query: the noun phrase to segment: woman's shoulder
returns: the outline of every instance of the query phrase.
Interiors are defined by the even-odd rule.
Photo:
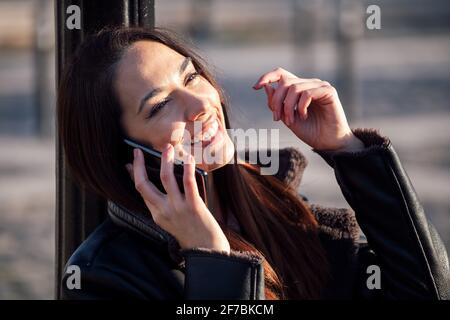
[[[352,209],[344,208],[328,207],[316,204],[309,204],[309,208],[314,215],[318,223],[318,228],[319,238],[323,247],[327,253],[328,258],[331,264],[341,265],[340,269],[347,269],[348,265],[357,262],[361,249],[366,248],[368,244],[356,220],[355,215]]]
[[[285,147],[287,148],[275,149],[270,149],[254,151],[245,150],[244,155],[245,159],[251,159],[256,162],[256,165],[261,168],[269,167],[270,168],[276,168],[276,172],[272,175],[282,182],[294,189],[299,187],[304,171],[308,163],[307,159],[299,149],[295,147]],[[264,154],[264,158],[268,158],[271,160],[266,164],[267,159],[262,160],[261,158]],[[275,158],[276,164],[272,163]]]
[[[370,290],[366,287],[367,273],[367,266],[378,264],[376,255],[368,243],[357,222],[353,210],[348,208],[342,208],[328,207],[311,203],[310,208],[317,220],[319,225],[319,236],[322,245],[326,253],[329,265],[330,279],[325,291],[323,299],[351,299],[355,298],[372,299],[376,299],[381,292]]]
[[[163,291],[158,284],[163,280],[157,278],[164,276],[178,279],[179,276],[173,273],[179,272],[170,266],[169,261],[163,253],[149,241],[147,241],[117,225],[109,217],[95,229],[92,233],[75,251],[66,265],[61,280],[64,299],[97,299],[129,296],[131,298],[145,299],[149,297],[162,297]],[[80,289],[73,288],[73,280],[74,270],[79,273]],[[178,285],[176,280],[167,283]]]
[[[123,229],[119,228],[108,218],[106,218],[79,246],[74,252],[68,261],[67,265],[87,266],[91,266],[99,261],[105,253],[107,253],[111,247],[119,248],[115,244],[125,241],[130,241]]]
[[[138,234],[133,233],[113,222],[108,216],[81,244],[72,255],[68,261],[67,265],[75,264],[81,267],[91,267],[109,265],[111,261],[116,264],[122,262],[128,266],[135,259],[142,258],[142,251],[148,255],[163,258],[162,250],[156,245],[146,239],[141,239]]]

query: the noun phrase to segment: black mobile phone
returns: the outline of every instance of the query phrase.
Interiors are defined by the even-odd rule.
[[[162,153],[151,147],[126,138],[123,140],[126,145],[129,153],[128,159],[133,159],[133,149],[137,148],[143,151],[148,178],[161,192],[166,193],[161,181],[160,178],[161,163]],[[195,169],[195,177],[200,195],[207,206],[207,172],[197,167]],[[176,159],[174,161],[174,174],[179,188],[182,193],[184,193],[183,175],[184,170],[183,161]]]

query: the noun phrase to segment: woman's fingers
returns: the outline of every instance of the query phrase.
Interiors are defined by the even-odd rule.
[[[155,206],[161,205],[164,200],[164,194],[159,191],[149,180],[146,171],[144,157],[142,151],[138,149],[134,149],[133,172],[133,178],[135,185],[135,187],[144,199],[147,202]]]
[[[301,78],[290,72],[280,67],[272,71],[266,73],[261,76],[254,85],[253,88],[257,90],[261,89],[265,84],[273,83],[274,82],[278,82],[281,78],[282,76],[287,79],[295,79],[299,81],[316,81],[318,82],[322,80],[315,78]]]
[[[283,75],[287,78],[296,78],[298,77],[288,71],[281,68],[278,68],[261,76],[258,80],[253,87],[253,88],[258,90],[259,89],[264,85],[272,82],[276,82],[280,80],[281,76]]]
[[[282,113],[283,101],[291,84],[293,79],[288,79],[283,75],[282,75],[278,84],[278,86],[273,94],[271,101],[272,108],[275,115],[275,121],[277,121],[281,119]]]
[[[295,107],[298,103],[300,99],[300,95],[301,95],[303,91],[323,86],[325,84],[321,81],[312,81],[308,82],[305,82],[292,84],[289,88],[283,102],[283,111],[285,118],[285,123],[289,126],[293,124],[295,120]]]
[[[162,153],[161,164],[160,178],[164,188],[166,191],[169,197],[176,201],[181,200],[181,193],[177,184],[176,179],[174,173],[174,149],[172,145],[168,144],[165,148]]]
[[[183,181],[186,200],[189,203],[193,203],[200,197],[197,184],[195,177],[195,159],[191,154],[187,155],[187,159],[184,163]]]
[[[334,90],[334,88],[328,85],[323,85],[323,86],[316,88],[306,90],[301,93],[301,96],[298,103],[297,111],[302,119],[306,120],[308,116],[307,114],[307,110],[313,100],[318,100],[328,96],[332,94],[332,90]]]
[[[278,121],[283,117],[284,121],[287,125],[291,125],[294,121],[294,111],[295,105],[298,101],[300,92],[297,88],[290,88],[294,85],[308,83],[303,89],[319,87],[325,83],[317,78],[308,79],[300,78],[289,72],[281,68],[278,68],[261,76],[253,87],[255,90],[264,87],[268,100],[268,105],[273,114],[274,121]],[[296,91],[297,95],[296,97],[294,93],[289,99],[287,96],[290,90]],[[274,89],[270,83],[278,83],[278,86]],[[287,106],[285,103],[287,98]]]
[[[267,103],[270,110],[272,110],[271,104],[271,100],[274,92],[276,90],[269,84],[265,84],[264,86],[265,92],[267,96]]]
[[[273,116],[273,121],[276,121],[276,116],[274,111],[273,113],[273,110],[272,103],[271,103],[273,95],[275,91],[275,89],[269,84],[265,84],[264,87],[267,97],[267,104],[269,108],[272,112]]]
[[[287,115],[283,113],[284,103],[287,94],[290,87],[295,84],[309,82],[320,83],[315,81],[309,81],[305,79],[295,78],[288,78],[284,75],[282,75],[278,83],[278,87],[274,91],[271,102],[272,108],[275,115],[275,120],[277,121],[282,119],[283,116],[285,123],[287,119],[286,117]]]

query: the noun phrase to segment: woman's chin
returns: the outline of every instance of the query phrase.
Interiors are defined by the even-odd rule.
[[[216,148],[203,150],[202,162],[197,164],[197,167],[207,172],[215,170],[220,168],[224,166],[232,161],[234,156],[234,145],[227,134],[225,138],[224,136],[224,141],[216,146]]]

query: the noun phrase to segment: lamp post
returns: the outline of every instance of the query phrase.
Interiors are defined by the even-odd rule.
[[[91,33],[97,31],[106,26],[141,26],[154,27],[154,0],[57,0],[55,4],[56,66],[56,86],[58,86],[62,70],[66,62],[86,36]],[[106,200],[98,197],[87,190],[76,185],[69,173],[64,156],[60,138],[56,131],[56,219],[55,294],[58,300],[61,295],[60,281],[65,264],[73,252],[103,219],[106,213]]]

